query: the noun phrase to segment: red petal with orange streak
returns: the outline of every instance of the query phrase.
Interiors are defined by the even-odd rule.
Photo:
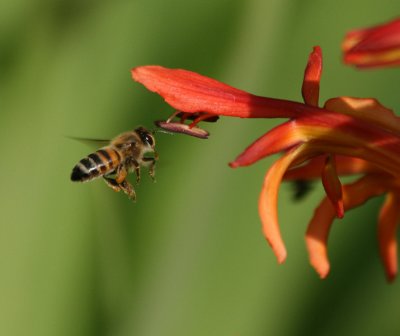
[[[400,218],[400,198],[398,194],[392,193],[388,193],[386,197],[385,202],[380,211],[378,226],[378,238],[380,254],[385,268],[387,278],[390,282],[394,280],[397,274],[398,269],[397,252],[397,243],[396,234],[397,228]]]
[[[132,78],[143,85],[152,92],[156,92],[164,98],[166,102],[176,109],[186,113],[206,112],[215,115],[219,115],[246,118],[267,118],[286,117],[290,118],[304,114],[318,112],[315,108],[300,103],[284,100],[261,97],[251,94],[215,80],[190,71],[179,69],[170,69],[159,66],[141,66],[131,70]]]
[[[315,140],[340,145],[358,148],[359,147],[376,147],[376,151],[382,151],[387,156],[388,160],[393,161],[393,153],[400,153],[400,143],[399,138],[387,132],[371,127],[364,123],[360,122],[349,116],[327,111],[321,110],[321,112],[310,117],[303,117],[284,123],[273,129],[258,139],[241,153],[234,161],[230,163],[230,167],[248,166],[265,157],[280,151],[283,151],[300,143]]]
[[[248,147],[232,162],[228,165],[233,168],[251,165],[257,161],[270,155],[278,152],[283,151],[300,143],[306,141],[306,139],[300,131],[297,131],[297,126],[293,120],[282,124],[274,128],[259,138]]]
[[[309,57],[307,65],[305,71],[303,83],[302,88],[302,95],[305,103],[314,106],[318,106],[319,97],[320,81],[321,76],[322,72],[322,51],[320,47],[316,45],[313,50]]]
[[[395,49],[389,52],[383,52],[377,53],[377,52],[369,54],[362,54],[358,53],[346,55],[344,58],[345,64],[352,64],[361,69],[364,68],[392,67],[400,65],[400,48]]]

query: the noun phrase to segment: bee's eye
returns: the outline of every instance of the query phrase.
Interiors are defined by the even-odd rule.
[[[140,127],[135,130],[135,131],[139,136],[142,142],[152,147],[154,147],[154,146],[155,143],[154,138],[151,133],[144,128],[142,127]]]
[[[155,145],[154,144],[154,141],[152,136],[148,134],[146,134],[145,137],[145,142],[151,146]]]

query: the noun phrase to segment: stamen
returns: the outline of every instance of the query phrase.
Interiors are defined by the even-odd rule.
[[[175,111],[166,121],[166,123],[170,123],[172,119],[176,117],[179,113],[182,113],[179,111]]]
[[[197,127],[190,128],[189,125],[184,124],[177,122],[159,121],[155,121],[155,124],[159,127],[165,130],[176,133],[180,133],[192,136],[203,139],[207,139],[209,135],[207,131]]]
[[[198,117],[190,124],[189,123],[189,128],[193,128],[198,123],[201,121],[211,118],[215,117],[214,116],[213,114],[204,113],[202,114]]]

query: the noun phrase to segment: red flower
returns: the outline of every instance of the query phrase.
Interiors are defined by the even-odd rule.
[[[344,54],[344,62],[360,68],[367,68],[398,65],[400,64],[400,19],[396,19],[388,23],[373,27],[355,30],[351,31],[346,35],[342,45],[342,47]]]
[[[305,103],[261,97],[253,95],[214,80],[186,70],[167,69],[159,66],[145,66],[132,69],[133,79],[143,84],[150,90],[159,94],[180,113],[180,122],[171,121],[175,114],[167,121],[167,129],[171,123],[180,132],[180,125],[188,131],[201,120],[221,116],[248,118],[266,118],[285,117],[290,119],[266,133],[252,144],[229,165],[233,167],[248,166],[274,153],[282,152],[283,156],[275,162],[266,174],[259,201],[259,210],[264,234],[280,263],[286,260],[286,249],[280,234],[277,212],[278,190],[282,180],[321,178],[327,195],[317,209],[307,231],[306,241],[312,265],[322,278],[326,277],[330,268],[327,253],[327,240],[330,227],[335,217],[343,217],[345,211],[360,205],[373,196],[387,193],[387,199],[379,216],[378,237],[381,255],[388,279],[392,280],[397,272],[397,247],[395,231],[400,214],[400,174],[400,119],[375,100],[346,97],[333,98],[327,101],[322,109],[318,107],[319,83],[322,70],[322,57],[320,48],[316,46],[310,56],[305,73],[302,91]],[[352,184],[341,186],[339,175],[360,174],[364,176]],[[189,126],[183,123],[191,115],[196,115],[195,119]]]

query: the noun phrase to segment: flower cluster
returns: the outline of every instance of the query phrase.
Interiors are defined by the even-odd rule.
[[[372,197],[385,194],[386,198],[378,218],[378,238],[380,253],[388,279],[393,280],[397,272],[397,253],[396,230],[400,215],[400,130],[400,119],[376,100],[371,98],[340,97],[329,99],[322,107],[318,107],[319,95],[319,86],[322,70],[322,53],[320,47],[315,47],[309,57],[302,87],[303,103],[257,96],[196,73],[180,69],[169,69],[159,66],[143,66],[132,69],[133,79],[141,83],[148,89],[161,95],[176,111],[168,120],[159,125],[167,129],[206,138],[206,132],[196,126],[200,121],[215,120],[221,116],[245,118],[288,118],[288,120],[269,131],[250,145],[229,165],[234,168],[247,166],[275,153],[282,153],[281,157],[271,166],[265,176],[259,200],[259,211],[264,235],[280,263],[285,261],[287,253],[280,231],[277,212],[278,192],[282,180],[310,180],[320,178],[327,195],[318,206],[309,224],[306,235],[306,243],[311,264],[323,279],[328,275],[330,267],[327,251],[327,239],[333,220],[344,216],[345,212],[362,204]],[[368,39],[364,31],[358,34],[353,33],[353,42],[347,44],[348,53],[357,51],[354,35],[359,41]],[[341,185],[339,175],[362,175],[351,184]],[[189,124],[184,124],[187,119],[194,120]],[[178,122],[173,121],[175,117],[181,118]]]

